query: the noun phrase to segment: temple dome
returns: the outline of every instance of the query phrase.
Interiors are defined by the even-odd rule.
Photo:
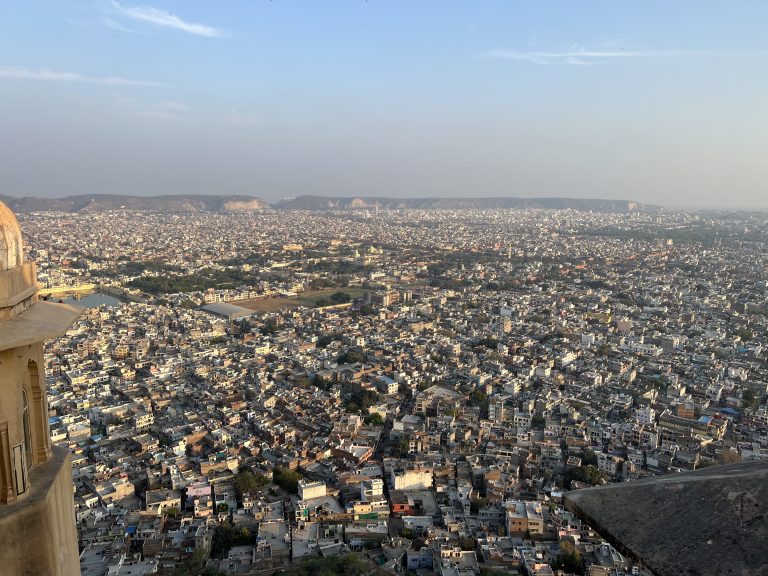
[[[15,214],[2,202],[0,202],[0,270],[6,270],[18,267],[23,263],[23,247],[21,229]]]

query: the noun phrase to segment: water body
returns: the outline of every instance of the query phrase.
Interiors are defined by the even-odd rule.
[[[88,308],[94,308],[103,305],[110,307],[115,307],[120,304],[120,300],[112,296],[98,292],[97,292],[79,297],[68,297],[62,301],[68,304],[72,304]]]

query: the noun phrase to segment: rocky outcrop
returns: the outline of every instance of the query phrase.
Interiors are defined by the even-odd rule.
[[[565,497],[566,507],[578,515],[623,553],[637,560],[657,576],[768,576],[768,463],[753,462],[712,467],[688,473],[672,474],[654,478],[568,492]]]
[[[641,204],[633,201],[565,198],[516,198],[510,197],[488,198],[409,198],[302,196],[282,200],[271,205],[259,198],[247,196],[192,195],[188,194],[157,196],[139,196],[96,194],[89,194],[56,198],[40,198],[32,197],[16,198],[0,195],[0,199],[15,212],[50,211],[75,212],[94,212],[123,209],[146,211],[186,212],[215,211],[250,211],[267,209],[286,210],[324,211],[417,209],[424,210],[447,209],[455,210],[470,209],[479,210],[503,208],[568,209],[611,213],[646,212],[659,212],[661,207]]]
[[[262,200],[257,198],[251,199],[233,200],[225,201],[223,204],[223,210],[234,212],[241,211],[254,211],[269,208],[268,204]]]
[[[3,201],[15,212],[47,211],[82,212],[96,212],[121,209],[144,211],[190,212],[213,211],[249,211],[269,208],[268,204],[259,198],[244,196],[186,195],[140,196],[97,194],[99,195],[82,195],[51,199],[47,199],[28,197],[22,198],[2,197]]]

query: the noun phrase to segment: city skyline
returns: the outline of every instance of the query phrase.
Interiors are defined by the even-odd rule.
[[[298,195],[421,197],[561,197],[622,199],[682,208],[768,209],[763,183],[768,172],[759,155],[767,139],[764,66],[768,50],[759,26],[768,8],[757,1],[735,7],[714,3],[648,3],[641,6],[488,3],[481,6],[441,2],[229,3],[223,7],[194,2],[95,2],[11,3],[0,8],[0,121],[6,127],[1,165],[6,195],[56,197],[77,194],[236,194],[257,196],[271,202]]]
[[[291,576],[432,574],[439,576],[610,574],[656,575],[751,573],[768,565],[765,547],[768,498],[768,324],[766,320],[768,215],[755,213],[636,213],[525,209],[457,210],[303,211],[171,212],[114,208],[107,211],[32,211],[9,219],[1,238],[17,238],[14,261],[27,253],[38,298],[86,307],[74,325],[44,349],[51,443],[69,448],[82,575],[263,573],[283,570]],[[21,558],[28,538],[6,549],[11,559]],[[6,320],[6,335],[26,319]]]

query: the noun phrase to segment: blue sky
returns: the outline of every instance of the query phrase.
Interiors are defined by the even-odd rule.
[[[419,196],[560,196],[622,198],[673,206],[768,208],[768,165],[763,158],[768,147],[768,2],[608,2],[296,1],[262,0],[203,2],[31,0],[0,3],[0,194],[54,196],[81,193],[161,194],[168,193],[253,194],[270,200],[302,194]]]

